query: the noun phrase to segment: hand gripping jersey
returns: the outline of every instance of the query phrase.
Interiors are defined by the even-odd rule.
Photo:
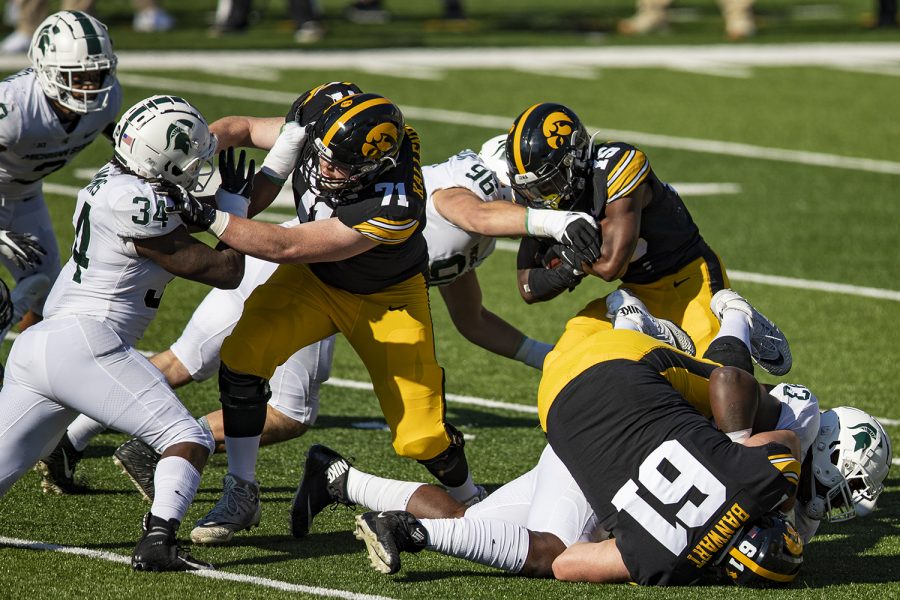
[[[89,185],[79,192],[73,220],[76,234],[71,257],[56,280],[46,304],[45,319],[71,315],[91,316],[104,321],[111,326],[127,345],[134,345],[156,314],[164,289],[174,276],[151,260],[138,255],[132,240],[166,235],[183,225],[177,213],[166,213],[168,197],[157,194],[146,181],[124,172],[112,163],[108,163],[95,176]]]
[[[114,121],[118,113],[123,98],[118,82],[110,92],[107,106],[102,110],[81,115],[74,129],[67,133],[38,83],[34,71],[29,68],[11,76],[0,83],[0,144],[7,149],[0,153],[0,197],[7,199],[24,199],[36,196],[41,190],[40,180],[65,165],[96,138],[108,124]]]
[[[692,583],[715,561],[739,528],[775,508],[795,490],[801,466],[780,443],[750,448],[732,442],[692,406],[687,399],[708,393],[708,376],[718,365],[686,355],[635,331],[605,330],[585,339],[566,355],[573,360],[558,360],[546,366],[539,393],[540,414],[545,423],[549,442],[586,495],[603,528],[611,532],[633,581],[643,585],[677,585]]]
[[[426,211],[427,223],[424,233],[428,246],[430,279],[429,285],[447,285],[465,273],[478,267],[494,250],[496,241],[493,237],[467,232],[444,218],[434,206],[433,194],[439,190],[458,187],[469,190],[485,203],[502,199],[500,184],[495,175],[473,151],[466,150],[441,163],[424,167],[423,174],[428,195]]]
[[[648,183],[651,190],[651,201],[642,211],[638,245],[629,265],[621,280],[626,283],[648,283],[675,272],[705,253],[711,253],[678,193],[670,186],[660,181],[652,170],[645,154],[637,148],[623,142],[608,142],[595,145],[592,150],[592,173],[575,209],[592,213],[599,220],[603,218],[606,206],[631,194],[642,183]]]

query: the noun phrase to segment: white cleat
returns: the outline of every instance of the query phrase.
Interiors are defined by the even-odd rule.
[[[750,343],[751,357],[761,367],[772,375],[781,376],[789,372],[792,365],[792,357],[789,345],[782,331],[770,320],[753,307],[750,303],[736,292],[730,289],[722,289],[713,296],[710,305],[711,309],[721,323],[725,310],[738,310],[751,319]]]
[[[208,545],[224,544],[230,542],[236,532],[257,526],[261,519],[261,506],[258,483],[243,480],[227,473],[223,481],[223,494],[219,501],[205,517],[197,521],[195,528],[191,532],[190,537],[193,543]]]
[[[614,327],[619,319],[626,319],[636,326],[638,330],[677,349],[693,356],[696,352],[694,343],[688,334],[680,327],[671,321],[654,317],[648,310],[642,301],[625,288],[620,288],[607,295],[606,300],[609,315],[612,319]]]

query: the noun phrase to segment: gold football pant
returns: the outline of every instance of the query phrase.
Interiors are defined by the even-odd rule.
[[[451,445],[444,421],[443,369],[436,362],[429,298],[424,276],[418,275],[373,294],[354,294],[325,284],[305,265],[280,265],[269,280],[254,290],[247,300],[241,317],[232,334],[224,340],[221,351],[222,362],[232,370],[269,379],[277,368],[299,349],[337,332],[343,333],[368,370],[384,415],[392,433],[392,443],[397,455],[418,460],[433,459]]]
[[[696,346],[696,355],[701,358],[719,330],[719,321],[710,308],[711,297],[719,290],[730,286],[724,267],[716,254],[710,252],[709,256],[696,259],[675,273],[648,284],[623,283],[619,288],[627,288],[644,303],[652,315],[676,323],[690,335]],[[546,358],[544,367],[585,338],[599,331],[612,328],[611,320],[607,315],[606,296],[591,302],[574,317],[568,321],[564,332]]]

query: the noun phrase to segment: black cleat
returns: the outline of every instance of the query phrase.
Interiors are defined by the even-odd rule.
[[[76,450],[69,439],[67,434],[64,434],[60,441],[51,453],[46,457],[37,462],[34,468],[42,476],[41,486],[44,493],[53,493],[61,495],[78,494],[86,492],[88,488],[82,484],[76,482],[74,476],[76,467],[84,452]]]
[[[128,477],[146,500],[152,502],[154,497],[154,481],[155,469],[161,455],[150,446],[137,438],[131,438],[119,446],[114,453],[114,461]]]
[[[292,535],[297,538],[307,536],[313,518],[329,505],[337,503],[349,506],[355,505],[347,498],[347,475],[350,465],[344,457],[335,451],[317,443],[309,448],[302,478],[292,502],[290,517]]]
[[[150,571],[154,572],[173,571],[214,570],[213,565],[196,559],[185,550],[177,545],[175,533],[179,525],[178,520],[172,519],[167,521],[155,516],[148,512],[144,517],[142,525],[144,532],[133,553],[131,563],[134,570],[141,571]]]
[[[380,512],[372,511],[356,517],[355,537],[365,543],[372,568],[386,574],[393,574],[400,570],[401,565],[400,552],[418,552],[425,548],[427,541],[427,532],[420,522],[408,511],[386,511]]]

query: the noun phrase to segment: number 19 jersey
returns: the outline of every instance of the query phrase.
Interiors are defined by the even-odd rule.
[[[152,260],[139,256],[132,240],[163,236],[183,225],[180,216],[165,212],[170,198],[156,193],[147,181],[124,172],[110,162],[97,173],[91,183],[79,192],[74,216],[75,238],[71,256],[53,286],[45,307],[45,318],[75,315],[97,318],[111,326],[126,344],[133,346],[156,315],[164,289],[174,276]]]

